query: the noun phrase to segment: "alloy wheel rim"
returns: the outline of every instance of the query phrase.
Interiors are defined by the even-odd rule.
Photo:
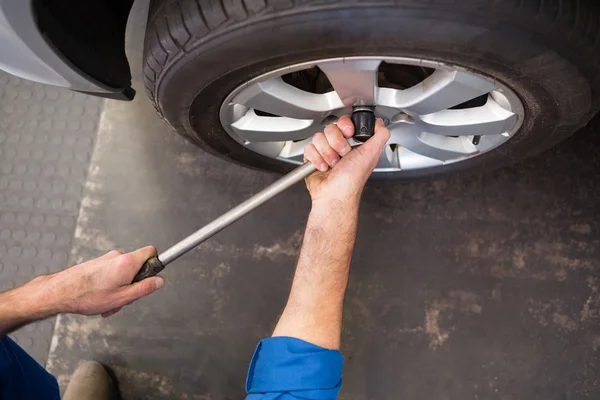
[[[247,82],[234,89],[223,102],[220,111],[220,121],[226,132],[236,141],[254,152],[292,164],[301,164],[303,160],[303,149],[310,142],[312,135],[342,115],[350,113],[353,105],[375,105],[375,114],[384,120],[391,133],[391,137],[378,162],[375,173],[432,168],[473,158],[497,148],[512,138],[523,122],[524,108],[518,96],[509,87],[494,79],[458,66],[427,60],[402,57],[346,57],[324,59],[296,64],[266,73]],[[317,73],[318,78],[325,81],[322,92],[314,93],[305,89],[304,79],[300,88],[290,77],[301,76],[308,71]],[[407,80],[405,71],[422,71],[422,79],[410,76],[408,85],[390,84],[382,78],[382,70],[395,72]]]

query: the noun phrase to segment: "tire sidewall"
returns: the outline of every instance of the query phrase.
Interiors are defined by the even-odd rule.
[[[394,6],[370,7],[324,9],[302,12],[294,12],[234,27],[220,34],[204,38],[172,62],[162,73],[155,93],[160,111],[176,130],[211,152],[248,166],[280,172],[288,172],[292,165],[263,156],[248,150],[234,140],[223,130],[219,118],[220,107],[226,96],[238,86],[261,74],[293,64],[319,59],[349,56],[388,56],[422,58],[456,65],[498,79],[518,94],[524,104],[525,118],[519,131],[508,141],[498,148],[483,155],[441,167],[389,174],[396,179],[436,175],[440,173],[472,169],[493,168],[513,163],[551,147],[577,129],[592,116],[591,88],[588,81],[574,63],[558,53],[556,43],[548,43],[526,30],[500,23],[493,15],[470,15],[463,13],[441,12],[434,8],[407,9]]]

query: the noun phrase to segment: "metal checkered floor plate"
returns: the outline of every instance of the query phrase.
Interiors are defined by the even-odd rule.
[[[24,80],[0,71],[0,292],[26,282],[37,275],[55,272],[66,267],[78,213],[103,103],[101,99]],[[13,333],[11,337],[44,366],[48,353],[54,325],[53,319],[29,325]]]

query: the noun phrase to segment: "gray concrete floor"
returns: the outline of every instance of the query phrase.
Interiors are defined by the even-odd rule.
[[[600,219],[598,215],[600,147],[600,118],[589,127],[550,152],[506,170],[407,184],[372,184],[365,191],[360,216],[360,226],[344,313],[343,350],[346,360],[342,399],[522,399],[578,399],[599,397],[600,347]],[[95,358],[113,367],[126,399],[242,399],[246,369],[256,342],[271,331],[285,301],[310,201],[300,184],[165,269],[166,286],[108,319],[60,315],[47,364],[64,388],[78,362]],[[129,250],[151,243],[163,249],[273,181],[274,176],[233,165],[202,152],[177,136],[156,116],[141,92],[133,103],[105,102],[72,242],[71,264],[116,248]],[[135,34],[129,46],[135,70],[140,53]]]
[[[342,399],[499,398],[579,399],[599,397],[600,299],[598,266],[600,221],[597,211],[600,126],[596,124],[541,157],[501,171],[400,185],[370,185],[365,192],[360,215],[360,226],[344,314],[343,349],[346,361]],[[166,286],[106,320],[67,315],[60,317],[48,365],[64,387],[80,359],[99,359],[114,368],[126,398],[236,399],[243,397],[243,384],[248,363],[256,341],[270,333],[285,301],[310,200],[300,184],[165,269]],[[242,168],[211,157],[178,138],[158,120],[142,97],[132,104],[107,102],[74,240],[74,262],[96,256],[116,246],[128,250],[151,243],[163,249],[274,180],[272,176]]]

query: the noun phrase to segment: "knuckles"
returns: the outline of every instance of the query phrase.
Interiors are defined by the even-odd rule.
[[[151,245],[149,246],[147,246],[148,251],[152,253],[153,254],[157,254],[157,248],[155,246]]]
[[[337,126],[333,124],[332,124],[325,126],[324,132],[326,135],[337,136],[337,134],[340,134],[341,136],[341,133]]]
[[[126,268],[130,266],[131,266],[134,261],[134,257],[130,254],[121,254],[116,260],[116,264],[118,268]]]

